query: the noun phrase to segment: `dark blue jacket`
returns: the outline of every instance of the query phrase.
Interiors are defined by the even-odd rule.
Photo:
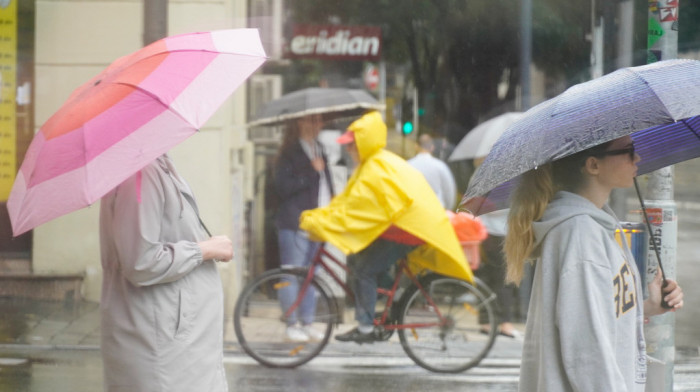
[[[281,152],[275,164],[274,174],[275,178],[275,188],[278,201],[275,221],[277,229],[298,229],[300,216],[302,211],[318,207],[318,200],[320,176],[314,169],[300,142],[295,142]],[[333,196],[334,192],[326,155],[322,153],[325,166],[324,173],[330,188],[331,196]],[[320,143],[316,141],[317,147],[321,149]]]

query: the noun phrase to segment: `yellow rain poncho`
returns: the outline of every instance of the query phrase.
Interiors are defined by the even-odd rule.
[[[353,132],[361,161],[342,193],[333,198],[329,205],[303,212],[300,218],[300,227],[310,233],[313,238],[331,243],[346,254],[357,253],[369,245],[392,225],[426,242],[408,254],[409,263],[413,269],[427,268],[437,273],[466,280],[471,282],[473,277],[453,228],[444,209],[422,174],[412,167],[402,158],[384,149],[386,143],[387,129],[378,112],[371,112],[351,124],[348,130]]]

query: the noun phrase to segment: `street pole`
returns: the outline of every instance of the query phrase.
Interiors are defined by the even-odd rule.
[[[167,21],[168,17],[168,0],[143,0],[144,28],[143,44],[147,45],[167,36],[168,25]]]
[[[604,44],[603,40],[604,32],[604,19],[601,11],[596,8],[597,1],[591,1],[591,71],[591,79],[595,79],[604,75]]]
[[[653,233],[649,233],[650,243],[646,276],[647,283],[654,278],[658,267],[651,241],[655,242],[660,251],[661,260],[666,277],[676,279],[677,213],[673,189],[673,167],[666,167],[649,174],[645,202]],[[679,0],[661,0],[657,2],[649,2],[648,46],[647,63],[677,58],[678,24]],[[665,362],[665,392],[673,392],[673,377],[675,354],[675,313],[669,312],[664,315],[653,317],[645,327],[645,334],[647,342],[647,353],[651,356]]]
[[[382,113],[382,117],[386,122],[386,62],[382,59],[379,64],[379,75],[380,79],[379,84],[379,100],[384,106],[381,112]]]
[[[520,29],[520,73],[521,95],[521,111],[526,111],[530,108],[531,102],[531,79],[530,68],[532,53],[532,0],[521,0]]]
[[[418,134],[420,131],[419,130],[419,105],[418,98],[419,100],[418,90],[415,86],[413,89],[413,120],[414,132],[417,141]]]

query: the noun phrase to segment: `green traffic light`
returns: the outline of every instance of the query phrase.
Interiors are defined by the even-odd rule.
[[[407,135],[413,132],[413,126],[412,122],[408,121],[404,123],[403,126],[402,130],[404,135]]]

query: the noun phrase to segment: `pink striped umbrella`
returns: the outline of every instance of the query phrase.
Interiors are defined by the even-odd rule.
[[[47,221],[92,204],[130,176],[196,132],[220,106],[267,58],[256,29],[235,29],[179,35],[163,39],[117,60],[101,73],[74,91],[61,108],[42,126],[30,145],[12,188],[7,204],[15,237]]]

